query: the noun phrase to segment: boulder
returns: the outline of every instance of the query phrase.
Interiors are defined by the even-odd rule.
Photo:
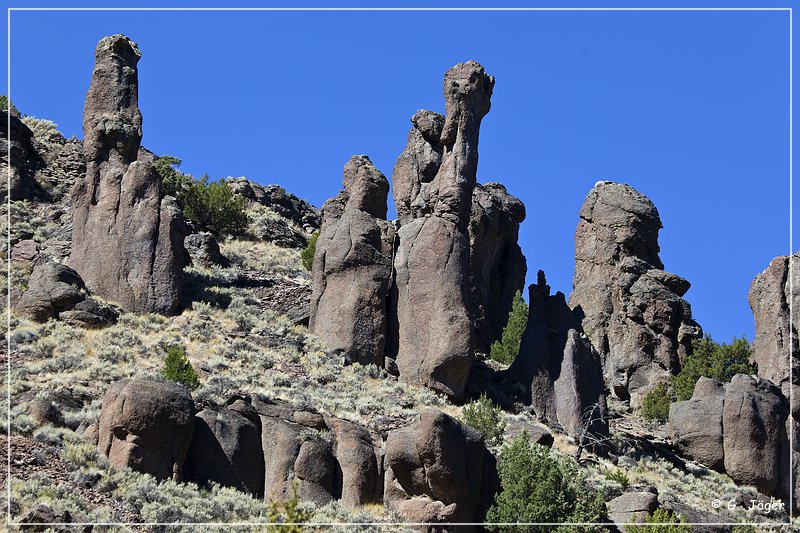
[[[96,61],[85,103],[83,124],[86,173],[76,184],[73,193],[74,216],[70,265],[79,272],[92,292],[121,306],[125,311],[172,314],[178,309],[181,293],[181,276],[185,259],[183,246],[184,226],[181,213],[173,197],[162,197],[161,180],[153,165],[155,157],[141,147],[142,117],[138,107],[138,74],[136,66],[141,55],[135,43],[120,34],[101,39],[96,50]]]
[[[794,385],[800,385],[800,352],[797,329],[800,306],[800,283],[794,283],[794,293],[790,295],[790,267],[792,268],[791,279],[800,280],[800,251],[792,256],[792,260],[787,256],[777,257],[771,261],[767,269],[756,276],[749,289],[748,300],[755,318],[755,334],[752,346],[752,362],[756,364],[758,375],[771,381],[783,389],[785,396],[789,396],[790,377],[794,376]],[[790,323],[789,308],[794,310],[795,315]]]
[[[202,232],[189,235],[184,239],[184,246],[190,257],[193,265],[208,267],[214,265],[226,265],[227,261],[222,255],[216,238],[210,232]]]
[[[712,379],[701,377],[696,384],[692,398],[686,401],[672,403],[670,407],[669,422],[670,435],[673,443],[681,454],[692,459],[705,466],[719,472],[724,472],[724,455],[722,418],[725,390],[722,384]]]
[[[470,249],[470,274],[475,350],[488,354],[492,343],[501,339],[516,291],[523,291],[527,269],[525,258],[517,242],[520,223],[525,219],[525,206],[519,199],[509,194],[504,186],[498,183],[488,183],[484,185],[476,184],[473,194],[469,227]]]
[[[395,204],[400,225],[394,263],[395,279],[390,306],[390,340],[387,354],[395,361],[402,381],[424,385],[455,399],[462,399],[473,357],[470,287],[469,241],[469,222],[476,179],[480,122],[489,110],[494,78],[485,74],[482,66],[472,60],[455,66],[445,74],[444,88],[446,119],[429,112],[419,112],[412,119],[413,127],[408,144],[396,163],[393,174]]]
[[[551,425],[559,426],[572,436],[577,438],[588,437],[601,438],[608,435],[608,425],[606,417],[606,403],[602,372],[598,358],[591,345],[582,333],[579,319],[567,305],[564,295],[560,291],[552,297],[543,271],[539,271],[537,283],[529,286],[529,298],[530,304],[528,322],[520,344],[520,352],[503,376],[505,387],[511,392],[517,391],[521,393],[517,399],[523,403],[532,406],[537,416]]]
[[[78,304],[86,299],[88,295],[83,281],[76,271],[59,263],[46,262],[38,265],[34,268],[28,281],[28,288],[22,295],[16,306],[18,311],[36,321],[43,322],[50,318],[58,318],[60,313],[72,309]]]
[[[38,256],[39,250],[37,243],[31,239],[26,239],[20,241],[13,246],[11,250],[11,262],[31,262]]]
[[[50,424],[57,427],[65,427],[66,423],[60,409],[49,400],[36,398],[28,404],[27,411],[29,415],[35,420],[38,425],[43,425]]]
[[[87,328],[98,328],[107,326],[116,323],[120,313],[118,309],[93,297],[90,297],[78,303],[70,309],[59,313],[58,318],[66,323],[77,326]]]
[[[288,221],[281,217],[277,216],[273,218],[262,218],[255,221],[254,225],[255,231],[255,236],[259,239],[270,242],[278,246],[288,248],[305,248],[308,243],[308,234],[301,230],[297,229]]]
[[[241,414],[229,409],[208,407],[196,414],[193,434],[184,465],[185,479],[208,488],[212,482],[238,489],[258,497],[263,496],[264,484],[264,456],[261,445],[260,429],[258,425]]]
[[[333,434],[333,453],[338,467],[336,471],[342,477],[334,483],[342,488],[340,499],[343,504],[353,508],[370,503],[379,502],[382,494],[381,475],[379,467],[380,459],[372,438],[368,431],[363,427],[353,423],[332,417],[325,417],[325,422]]]
[[[782,453],[788,453],[786,430],[786,423],[788,415],[788,402],[777,387],[769,381],[750,376],[737,374],[725,388],[722,422],[725,470],[737,484],[753,485],[766,495],[772,495],[778,486]]]
[[[656,494],[649,492],[627,492],[607,502],[607,506],[609,517],[619,529],[621,531],[625,531],[624,524],[637,523],[644,523],[646,517],[658,508],[658,498]]]
[[[682,297],[690,287],[689,282],[673,274],[665,272],[659,256],[658,233],[662,226],[657,209],[648,198],[627,185],[609,182],[598,182],[588,195],[581,209],[576,235],[576,269],[569,304],[582,318],[583,329],[600,355],[608,388],[620,399],[630,400],[632,406],[639,406],[645,392],[680,369],[680,362],[691,350],[691,340],[702,335],[700,327],[692,320],[690,305]]]
[[[464,426],[453,418],[437,410],[426,409],[421,412],[419,419],[408,426],[389,432],[385,446],[384,501],[388,508],[398,512],[404,521],[428,523],[449,522],[450,526],[435,527],[437,531],[478,531],[477,526],[457,524],[482,522],[496,492],[500,488],[494,456],[486,449],[482,436],[474,429]]]
[[[327,202],[323,208],[324,216],[321,232],[317,240],[313,268],[313,285],[310,309],[309,330],[332,349],[341,351],[354,362],[383,366],[387,331],[387,305],[392,269],[393,226],[386,221],[389,182],[373,165],[367,156],[353,156],[344,167],[344,190],[338,197]]]
[[[108,388],[103,398],[98,427],[98,451],[109,458],[110,463],[117,468],[127,467],[140,472],[149,474],[160,480],[169,479],[183,481],[182,466],[192,439],[194,424],[194,403],[187,389],[175,383],[145,379],[120,380]]]

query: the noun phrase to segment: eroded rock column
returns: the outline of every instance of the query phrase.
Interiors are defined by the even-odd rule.
[[[399,220],[398,247],[395,258],[396,342],[391,343],[390,356],[395,356],[401,380],[425,385],[455,398],[461,398],[473,358],[472,328],[470,307],[469,222],[478,161],[478,141],[480,122],[489,110],[494,78],[485,74],[482,66],[472,60],[455,66],[445,74],[444,87],[446,118],[431,112],[420,111],[414,117],[408,145],[397,161],[393,174],[395,202]]]
[[[331,348],[343,351],[352,361],[383,366],[387,327],[387,302],[392,271],[393,225],[386,221],[389,182],[365,156],[353,156],[344,168],[344,191],[324,205],[321,233],[317,241],[313,269],[313,288],[310,311],[309,329]]]
[[[138,83],[137,64],[141,55],[135,43],[125,36],[117,34],[103,39],[98,43],[92,81],[86,97],[83,123],[86,176],[77,182],[73,192],[74,220],[70,266],[77,270],[93,293],[117,303],[126,311],[171,314],[179,307],[183,262],[183,220],[174,200],[170,197],[161,198],[161,179],[153,167],[154,155],[141,148],[142,117],[138,107]]]

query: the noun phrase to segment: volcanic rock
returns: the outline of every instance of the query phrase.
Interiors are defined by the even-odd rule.
[[[419,419],[410,425],[390,432],[385,445],[384,501],[388,508],[399,512],[405,521],[429,523],[442,522],[481,522],[499,485],[494,457],[486,448],[479,432],[463,425],[451,417],[437,410],[427,409],[422,411]],[[475,526],[457,526],[445,527],[441,531],[479,531]]]
[[[216,238],[210,232],[201,232],[186,236],[184,240],[184,246],[190,257],[192,264],[200,266],[223,265],[227,264],[226,260],[222,255]]]
[[[658,508],[658,500],[657,495],[650,492],[627,492],[613,499],[607,503],[609,517],[617,526],[622,531],[626,530],[622,524],[639,523],[643,523],[646,517]]]
[[[673,443],[681,454],[690,458],[707,467],[720,472],[724,472],[724,457],[722,415],[725,390],[722,384],[709,378],[700,377],[695,387],[691,400],[671,403],[669,418],[670,435]]]
[[[316,246],[313,268],[313,285],[310,310],[309,329],[332,349],[341,351],[354,362],[383,366],[387,327],[387,302],[392,270],[391,258],[394,235],[393,226],[385,220],[387,209],[386,200],[390,184],[365,156],[353,156],[344,168],[344,191],[336,198],[328,201],[323,208],[324,220]]]
[[[153,166],[155,156],[141,148],[142,117],[138,107],[138,74],[136,66],[141,55],[135,43],[123,35],[114,35],[102,39],[97,45],[95,66],[85,104],[83,125],[86,176],[77,182],[73,193],[74,219],[70,265],[78,271],[95,294],[117,303],[126,311],[171,314],[177,310],[180,301],[181,277],[184,260],[182,217],[173,197],[161,197],[160,177]]]
[[[525,219],[525,206],[519,199],[509,194],[504,186],[498,183],[490,183],[483,185],[477,184],[473,192],[471,213],[469,225],[472,302],[475,350],[487,354],[493,342],[500,340],[510,312],[515,292],[523,290],[527,271],[526,260],[517,242],[520,223]]]
[[[183,481],[182,466],[192,439],[195,419],[194,414],[194,403],[187,389],[175,383],[143,379],[119,380],[108,388],[103,398],[99,422],[98,451],[109,458],[110,463],[117,468],[127,467],[140,472],[149,474],[160,480],[169,479]]]
[[[454,66],[445,74],[444,92],[447,115],[443,121],[431,112],[420,112],[415,115],[408,145],[397,161],[393,174],[395,202],[399,220],[398,245],[394,261],[395,273],[390,319],[392,338],[388,355],[396,361],[401,380],[424,385],[454,398],[462,398],[473,356],[470,289],[469,222],[478,161],[477,147],[480,122],[489,110],[494,81],[477,62],[471,61]]]
[[[630,400],[632,406],[638,406],[644,394],[657,383],[679,370],[680,362],[691,350],[691,340],[701,336],[701,328],[692,320],[690,305],[682,297],[690,286],[687,280],[664,271],[659,255],[658,232],[662,226],[657,209],[649,199],[629,186],[610,182],[599,182],[589,193],[580,211],[580,219],[576,233],[576,268],[569,305],[582,316],[582,325],[592,344],[601,356],[606,382],[617,397]]]
[[[50,318],[58,318],[60,313],[73,308],[80,302],[86,299],[88,295],[83,280],[73,269],[61,264],[48,262],[35,266],[28,281],[28,288],[23,294],[16,307],[19,312],[38,322],[43,322]]]
[[[264,205],[283,217],[290,220],[296,225],[310,234],[319,229],[321,224],[320,212],[313,206],[304,200],[299,198],[277,185],[260,185],[251,181],[244,177],[229,177],[225,179],[233,192],[246,198],[252,202]]]

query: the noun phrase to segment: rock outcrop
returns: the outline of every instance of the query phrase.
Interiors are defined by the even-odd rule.
[[[526,261],[518,244],[519,225],[525,220],[525,205],[517,198],[508,193],[505,187],[498,183],[488,183],[484,185],[477,184],[474,188],[469,226],[470,248],[470,273],[475,350],[482,353],[489,353],[492,342],[500,340],[510,312],[515,292],[523,290],[527,270]]]
[[[244,177],[229,177],[225,179],[233,192],[246,198],[252,202],[264,205],[283,217],[290,220],[299,227],[304,229],[306,233],[310,234],[319,229],[321,224],[321,216],[319,210],[304,200],[299,198],[277,185],[260,185],[251,181]]]
[[[627,185],[608,182],[598,182],[588,195],[580,211],[580,219],[576,233],[576,268],[569,305],[582,316],[582,325],[592,344],[601,356],[606,382],[617,397],[630,400],[633,406],[639,405],[644,394],[657,383],[679,370],[681,360],[691,349],[691,340],[702,335],[700,327],[692,320],[690,305],[682,297],[690,287],[689,282],[673,274],[665,272],[659,256],[658,233],[662,226],[657,209],[650,200]]]
[[[393,289],[392,338],[388,355],[395,360],[401,380],[424,385],[454,398],[462,398],[473,357],[470,291],[469,238],[469,222],[478,161],[478,141],[480,122],[489,110],[494,81],[477,62],[470,61],[454,66],[445,75],[444,88],[446,119],[432,112],[420,111],[412,119],[413,126],[407,147],[398,159],[393,173],[394,195],[399,224],[397,249],[395,257],[395,285]]]
[[[198,266],[208,267],[214,265],[228,265],[227,261],[221,253],[219,245],[215,237],[209,232],[199,232],[186,236],[184,240],[184,246],[190,257],[191,264]]]
[[[681,453],[710,468],[726,472],[738,484],[752,485],[765,494],[787,498],[789,493],[781,488],[788,484],[789,469],[781,467],[788,465],[789,442],[787,437],[788,401],[777,387],[769,381],[755,377],[737,374],[730,383],[723,384],[704,378],[698,379],[693,396],[689,401],[673,403],[670,412],[670,430],[673,442]]]
[[[0,119],[0,149],[2,149],[3,156],[0,162],[0,172],[9,178],[7,183],[4,179],[0,187],[0,199],[5,202],[8,194],[11,201],[25,199],[47,199],[47,195],[34,178],[36,171],[45,164],[34,146],[33,133],[17,116],[2,112]],[[10,154],[10,160],[6,159],[6,154]]]
[[[257,416],[252,420],[233,410],[224,408],[206,408],[195,415],[194,431],[184,465],[184,473],[186,480],[207,487],[213,482],[238,489],[258,497],[263,496],[264,457],[261,445],[261,436]]]
[[[791,259],[787,256],[776,257],[763,272],[757,275],[750,287],[748,298],[755,320],[755,335],[752,347],[752,362],[757,364],[759,376],[766,378],[783,389],[785,395],[789,396],[790,376],[794,377],[794,386],[800,385],[800,346],[798,342],[798,314],[800,310],[800,253],[795,253]],[[790,274],[794,280],[794,294],[790,294]],[[790,303],[795,315],[790,326]],[[794,270],[790,273],[790,266]]]
[[[386,440],[384,464],[386,471],[384,479],[384,498],[386,506],[396,511],[408,522],[435,523],[439,522],[468,523],[482,522],[493,497],[499,486],[494,456],[485,447],[482,436],[476,430],[462,425],[451,417],[437,410],[427,409],[422,411],[418,420],[410,425],[390,432]],[[452,525],[433,530],[462,532],[479,530],[473,525]]]
[[[606,418],[606,403],[602,372],[598,358],[591,345],[582,333],[579,319],[568,307],[563,293],[558,292],[552,297],[543,272],[539,270],[537,284],[529,286],[530,308],[528,322],[521,341],[520,352],[505,374],[504,380],[511,390],[519,390],[523,393],[517,399],[532,407],[537,416],[552,425],[559,425],[569,434],[578,438],[585,432],[599,439],[608,435],[608,424]]]
[[[90,297],[82,279],[74,270],[62,264],[44,261],[35,267],[28,281],[28,288],[21,296],[15,306],[17,311],[35,321],[44,322],[52,317],[75,325],[86,327],[98,327],[108,325],[115,322],[120,313],[113,307]]]
[[[337,197],[328,201],[323,208],[324,216],[321,232],[317,240],[313,268],[313,286],[310,310],[309,329],[332,349],[340,350],[354,362],[383,366],[387,332],[388,298],[392,272],[392,254],[395,229],[386,219],[389,184],[385,176],[378,171],[366,156],[353,156],[344,168],[344,191]]]
[[[120,380],[109,387],[103,398],[98,427],[99,434],[98,451],[107,456],[112,466],[119,468],[125,467],[163,479],[183,480],[182,466],[192,439],[195,419],[194,412],[194,403],[188,391],[182,386],[174,383],[142,379]]]
[[[102,38],[97,47],[96,61],[85,105],[83,123],[86,176],[77,182],[73,192],[74,218],[70,264],[82,276],[90,290],[102,297],[117,303],[126,311],[171,314],[180,306],[181,276],[184,260],[182,216],[173,198],[161,196],[160,177],[153,166],[154,155],[141,148],[142,117],[138,107],[138,75],[136,67],[141,54],[135,44],[123,34]]]
[[[644,523],[646,518],[658,508],[658,499],[657,495],[651,492],[641,491],[635,492],[627,492],[609,501],[607,505],[609,517],[614,523],[620,531],[626,531],[624,524],[637,523]]]

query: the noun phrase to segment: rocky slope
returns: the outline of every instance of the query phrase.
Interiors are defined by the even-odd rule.
[[[606,503],[608,529],[664,507],[693,522],[786,522],[785,512],[765,513],[749,504],[789,498],[789,460],[800,453],[788,446],[799,410],[788,403],[789,378],[781,363],[797,351],[796,333],[787,327],[789,258],[778,258],[754,282],[749,295],[756,322],[755,360],[760,376],[738,375],[725,385],[701,378],[690,401],[672,404],[669,424],[644,423],[637,408],[645,393],[678,370],[700,330],[684,297],[690,283],[665,271],[658,254],[659,215],[652,201],[627,185],[600,182],[590,192],[577,218],[576,272],[572,296],[551,293],[543,272],[529,289],[530,312],[519,355],[508,369],[482,357],[502,332],[514,293],[522,288],[527,266],[516,239],[526,208],[500,184],[477,183],[479,125],[489,109],[495,80],[474,60],[454,66],[444,74],[445,115],[419,110],[391,176],[397,221],[386,220],[389,180],[362,154],[345,164],[342,192],[319,210],[277,186],[263,186],[243,178],[227,178],[232,191],[248,200],[249,228],[222,241],[183,224],[178,204],[162,193],[152,154],[141,146],[141,115],[136,104],[138,46],[119,34],[100,41],[84,114],[84,141],[66,140],[47,121],[11,116],[3,141],[11,144],[10,206],[9,351],[10,440],[12,520],[39,522],[126,522],[132,530],[150,530],[145,522],[268,522],[275,504],[297,495],[308,522],[351,522],[332,531],[404,530],[380,522],[426,522],[425,531],[477,531],[501,486],[497,461],[503,444],[492,444],[466,423],[461,404],[485,393],[503,408],[504,444],[524,430],[558,456],[575,457]],[[167,350],[180,347],[200,376],[194,391],[160,377]],[[311,274],[302,267],[300,254],[314,231],[319,232]],[[731,531],[729,526],[708,526],[697,531]]]

